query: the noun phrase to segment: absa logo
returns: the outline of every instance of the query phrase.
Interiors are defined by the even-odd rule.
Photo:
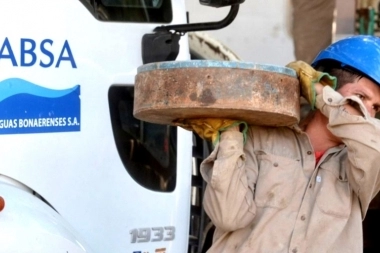
[[[17,62],[17,60],[13,50],[10,42],[6,36],[3,42],[0,49],[0,61],[7,60],[11,62],[13,66],[28,67],[32,66],[36,64],[44,68],[48,68],[54,65],[55,68],[59,68],[62,62],[66,61],[70,63],[72,68],[77,68],[73,54],[70,47],[69,43],[66,39],[63,44],[59,56],[55,62],[55,57],[51,50],[53,44],[53,40],[47,39],[42,40],[39,44],[39,48],[40,49],[36,50],[37,44],[35,40],[28,38],[20,38],[20,56]],[[37,52],[39,52],[48,58],[43,60],[37,57]]]

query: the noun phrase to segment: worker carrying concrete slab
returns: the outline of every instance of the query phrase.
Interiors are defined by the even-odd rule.
[[[216,228],[212,246],[207,252],[212,253],[232,252],[236,253],[265,252],[332,252],[336,253],[363,252],[362,221],[366,214],[370,202],[380,190],[380,122],[375,117],[380,107],[380,39],[372,36],[352,36],[332,44],[320,52],[311,65],[298,61],[287,65],[296,71],[300,83],[301,93],[314,108],[306,118],[291,126],[266,126],[248,125],[236,120],[200,119],[182,120],[184,128],[193,130],[203,138],[214,142],[215,147],[210,155],[201,163],[201,173],[207,185],[204,197],[204,207]]]

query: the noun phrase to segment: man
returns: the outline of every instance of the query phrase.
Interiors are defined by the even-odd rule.
[[[270,127],[250,126],[246,134],[237,126],[225,127],[211,155],[202,162],[201,169],[203,178],[208,183],[204,198],[204,208],[216,227],[212,245],[208,253],[237,252],[247,253],[300,252],[332,252],[336,253],[363,252],[362,223],[370,202],[380,189],[380,122],[373,117],[380,109],[380,38],[368,36],[354,36],[334,43],[319,54],[312,64],[314,68],[323,72],[316,71],[304,62],[294,62],[287,65],[296,71],[300,80],[301,92],[314,109],[311,114],[298,125],[290,127]],[[330,75],[336,75],[338,84],[335,92],[335,79]],[[191,129],[192,122],[188,121],[187,129]],[[197,129],[197,133],[202,137],[202,132]]]

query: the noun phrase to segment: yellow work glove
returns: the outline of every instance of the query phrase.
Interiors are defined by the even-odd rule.
[[[311,66],[305,62],[301,61],[295,61],[286,65],[286,67],[291,68],[296,71],[300,84],[301,94],[310,104],[312,109],[314,110],[316,97],[315,84],[319,82],[324,86],[328,85],[334,89],[336,88],[337,79],[333,76],[329,75],[328,73],[317,71]]]
[[[228,119],[206,118],[201,118],[199,119],[183,119],[177,120],[174,124],[183,128],[187,130],[195,132],[201,138],[207,141],[210,141],[215,147],[220,138],[220,133],[226,130],[231,127],[235,126],[242,125],[242,131],[245,143],[246,133],[248,128],[247,124],[243,121],[232,120]]]

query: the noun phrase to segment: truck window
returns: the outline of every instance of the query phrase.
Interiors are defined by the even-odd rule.
[[[161,125],[140,121],[133,116],[133,104],[134,86],[121,86],[113,85],[109,90],[108,98],[109,98],[110,113],[115,143],[119,153],[120,158],[126,170],[135,181],[141,185],[151,190],[169,192],[175,190],[176,180],[176,138],[177,136],[176,127],[165,125]]]
[[[79,0],[83,3],[96,19],[103,21],[133,22],[150,23],[170,23],[173,17],[172,10],[171,0]]]

